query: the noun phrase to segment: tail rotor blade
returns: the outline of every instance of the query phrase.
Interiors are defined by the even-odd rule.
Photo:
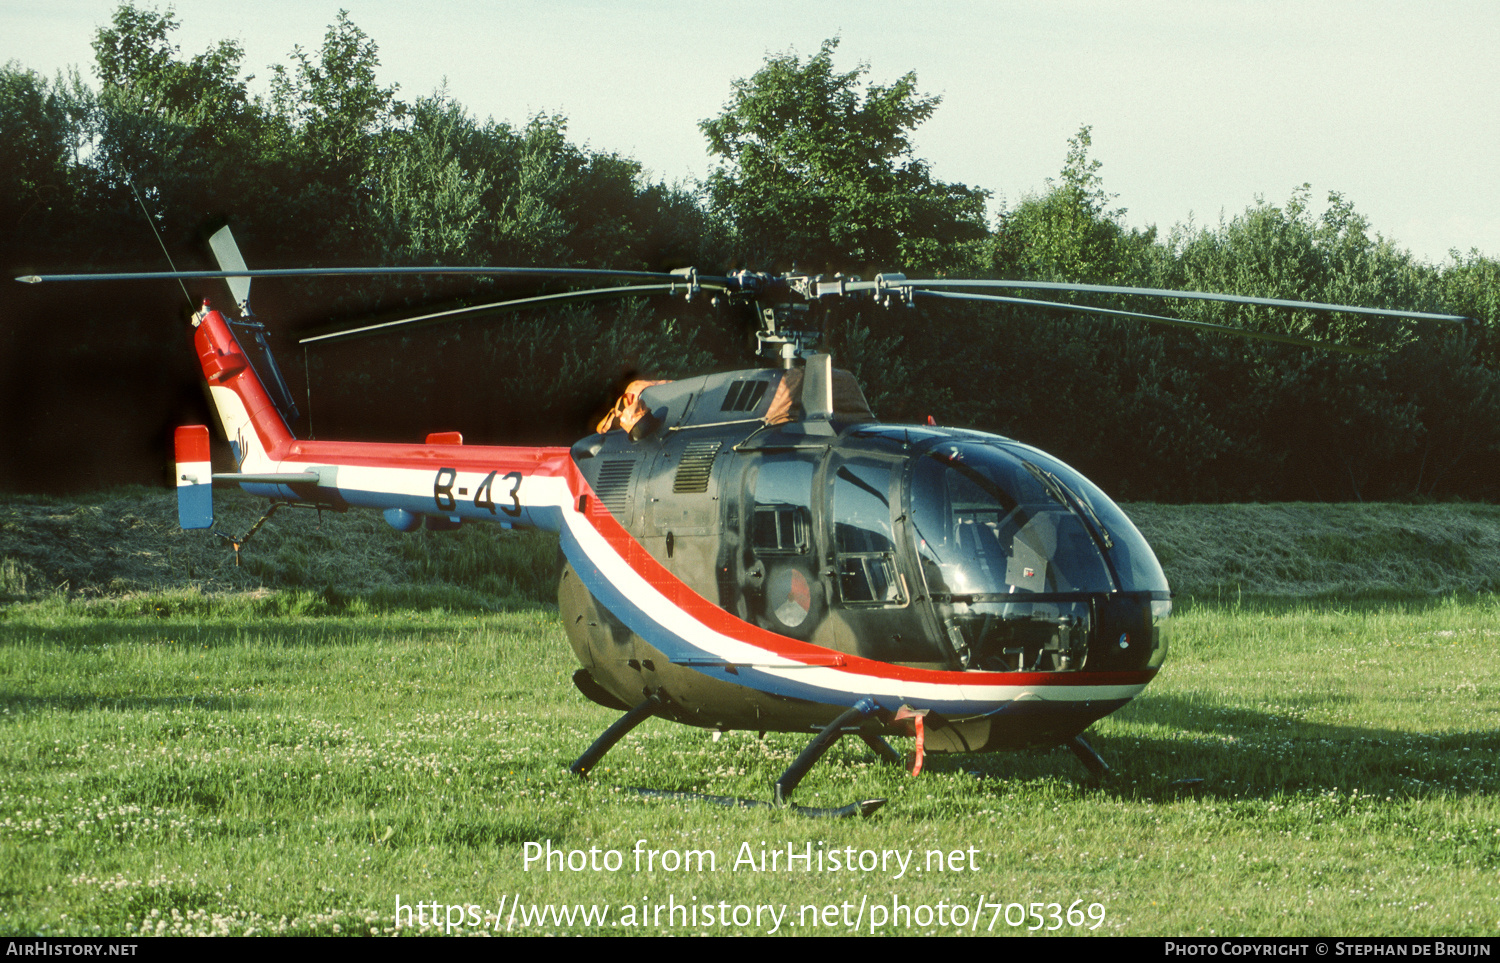
[[[242,313],[248,314],[248,307],[251,282],[251,277],[242,273],[249,271],[233,237],[230,229],[227,224],[210,237],[209,243],[220,269],[226,272],[241,272],[241,276],[231,276],[225,278],[236,304],[240,306]]]

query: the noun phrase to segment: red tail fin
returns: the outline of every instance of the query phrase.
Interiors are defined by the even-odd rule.
[[[195,320],[195,346],[219,419],[241,471],[266,471],[294,437],[250,363],[249,359],[221,313],[208,309],[207,304]]]

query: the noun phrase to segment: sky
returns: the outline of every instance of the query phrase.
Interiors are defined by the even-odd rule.
[[[685,0],[455,0],[439,4],[389,0],[176,1],[177,42],[186,57],[227,38],[242,43],[252,90],[266,91],[271,64],[285,64],[294,46],[315,53],[341,7],[379,46],[381,81],[409,101],[443,87],[477,117],[520,124],[539,112],[565,115],[574,142],[634,157],[658,180],[688,183],[705,176],[712,164],[697,122],[720,113],[736,80],[750,77],[771,53],[815,54],[825,39],[838,36],[837,69],[868,65],[868,80],[887,84],[914,70],[920,91],[943,98],[938,111],[912,138],[936,178],[992,190],[992,212],[1043,190],[1061,168],[1071,135],[1089,124],[1105,187],[1131,227],[1212,226],[1262,199],[1280,206],[1305,182],[1319,211],[1330,190],[1342,194],[1383,235],[1428,262],[1443,263],[1451,249],[1500,257],[1500,67],[1500,5],[1490,0],[1435,0],[1427,3],[1326,0],[1045,0],[702,3]],[[75,65],[91,83],[93,33],[111,20],[116,0],[0,1],[0,57],[48,76]]]

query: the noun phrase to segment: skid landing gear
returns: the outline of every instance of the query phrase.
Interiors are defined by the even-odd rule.
[[[858,801],[842,807],[828,808],[796,806],[789,801],[796,787],[827,750],[848,731],[857,731],[860,723],[879,709],[873,700],[867,698],[841,714],[816,735],[809,744],[773,785],[773,801],[769,802],[725,796],[630,787],[645,797],[705,801],[728,806],[788,809],[801,815],[818,818],[829,817],[867,816],[879,809],[887,800],[881,799]],[[611,748],[629,732],[664,708],[662,701],[655,695],[648,697],[611,725],[568,769],[584,779]],[[879,736],[860,733],[862,739],[886,761],[900,761],[900,755]]]
[[[1109,767],[1092,747],[1080,736],[1075,736],[1067,745],[1088,771],[1093,778],[1101,780],[1110,772]]]
[[[657,696],[652,695],[633,708],[613,724],[569,767],[569,771],[583,779],[588,773],[618,741],[636,727],[658,712],[664,706]]]

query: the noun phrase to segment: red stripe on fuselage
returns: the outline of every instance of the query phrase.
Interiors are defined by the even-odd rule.
[[[676,606],[712,630],[736,640],[768,650],[779,658],[829,668],[829,649],[785,637],[743,621],[699,595],[657,561],[601,506],[584,514],[588,522],[634,570]],[[931,670],[902,666],[843,653],[835,653],[841,661],[831,666],[841,672],[878,678],[945,685],[984,686],[1114,686],[1144,684],[1153,679],[1158,670],[1099,672],[1035,673]],[[591,494],[588,500],[591,508],[598,502]]]
[[[569,477],[576,474],[568,448],[452,445],[294,440],[271,454],[272,460],[383,468],[433,470],[443,467],[464,471],[516,470],[526,475]]]

